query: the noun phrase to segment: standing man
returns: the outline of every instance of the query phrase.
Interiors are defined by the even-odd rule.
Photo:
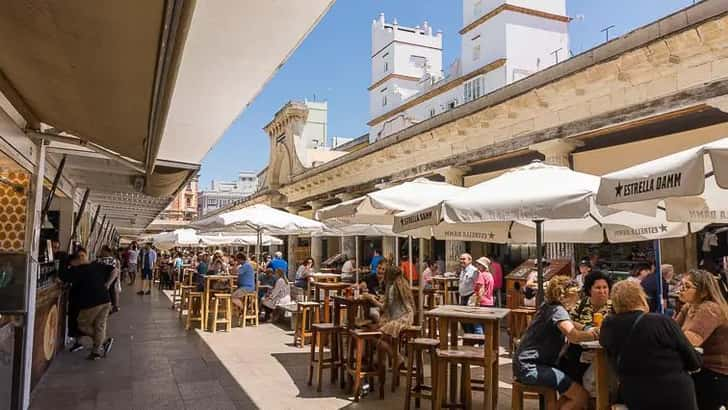
[[[478,275],[478,270],[472,264],[472,255],[465,253],[460,256],[459,262],[460,260],[459,284],[460,304],[464,306],[468,305],[468,301],[473,294],[474,293],[475,281]],[[476,330],[474,324],[467,324],[463,323],[462,325],[465,333],[474,333]]]
[[[111,309],[109,287],[118,278],[119,272],[117,268],[98,262],[89,263],[85,252],[78,252],[74,259],[80,263],[72,269],[70,278],[73,285],[77,290],[79,311],[78,316],[78,329],[82,335],[89,337],[93,340],[93,348],[87,359],[96,360],[106,356],[111,349],[114,339],[106,337],[107,321]]]
[[[143,295],[148,295],[151,293],[151,289],[153,277],[153,273],[155,265],[157,261],[157,254],[155,250],[151,247],[151,244],[147,243],[142,253],[142,283],[141,290],[136,294]]]

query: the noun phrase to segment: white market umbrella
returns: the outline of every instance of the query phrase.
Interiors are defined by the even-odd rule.
[[[662,214],[652,218],[628,212],[596,207],[595,197],[599,184],[599,177],[574,171],[569,168],[534,162],[469,188],[465,192],[432,206],[396,215],[393,230],[399,234],[430,227],[432,235],[440,238],[492,242],[536,242],[539,273],[539,295],[541,295],[543,279],[541,265],[543,242],[567,242],[602,243],[605,239],[614,242],[629,242],[648,239],[685,236],[689,231],[687,224],[669,223]]]
[[[279,210],[263,204],[257,204],[248,207],[218,214],[196,221],[192,225],[205,232],[218,232],[223,231],[227,232],[255,234],[257,238],[256,245],[256,253],[259,259],[262,243],[262,236],[264,232],[273,235],[292,235],[309,234],[322,231],[327,228],[320,222]]]
[[[162,250],[168,250],[176,247],[193,246],[198,245],[199,241],[199,237],[194,229],[178,229],[174,231],[165,232],[154,235],[150,238],[154,246]]]
[[[684,222],[715,223],[728,223],[728,137],[713,142],[695,147],[631,167],[605,175],[601,179],[597,199],[600,204],[652,215],[660,208],[666,211],[668,220]]]
[[[242,246],[255,246],[257,243],[257,235],[232,235],[218,234],[216,235],[200,235],[200,244],[208,246],[233,246],[237,245]],[[282,240],[273,236],[265,235],[261,235],[261,246],[281,245],[284,244]]]
[[[395,214],[412,210],[425,206],[432,205],[444,199],[464,191],[465,188],[442,182],[437,182],[422,178],[378,190],[357,198],[327,207],[321,209],[316,212],[316,219],[346,221],[353,224],[385,224],[392,225]],[[420,324],[423,317],[423,293],[424,283],[420,275],[419,288],[420,292],[419,300]],[[412,238],[410,234],[408,241],[409,263],[414,266],[412,254]],[[412,273],[410,273],[410,285],[412,285]]]

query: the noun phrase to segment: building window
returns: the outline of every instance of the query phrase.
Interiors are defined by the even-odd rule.
[[[422,56],[412,55],[410,57],[410,62],[417,68],[424,69],[422,70],[426,69],[427,63],[427,58]]]
[[[216,199],[208,199],[207,202],[207,206],[210,207],[215,207],[219,204],[218,203]]]
[[[478,61],[480,58],[480,53],[481,49],[480,44],[477,44],[473,46],[472,51],[472,60],[474,61]]]
[[[457,105],[457,99],[454,99],[448,103],[448,109],[454,109]]]
[[[478,98],[485,94],[485,80],[483,76],[478,76],[464,84],[464,102],[468,102]]]
[[[429,113],[430,118],[434,117],[436,114],[436,109],[433,107],[434,108],[430,108]]]
[[[187,208],[192,207],[192,198],[191,196],[187,196],[185,199],[186,206]]]

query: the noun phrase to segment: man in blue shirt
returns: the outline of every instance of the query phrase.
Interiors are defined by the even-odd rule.
[[[251,264],[247,261],[247,257],[244,253],[239,253],[235,256],[239,264],[238,271],[238,288],[233,292],[231,301],[241,309],[245,309],[242,300],[244,295],[255,291],[255,282],[256,280],[255,273]]]
[[[282,252],[278,251],[274,253],[274,257],[271,261],[267,267],[271,269],[275,272],[278,268],[283,271],[284,275],[288,276],[288,264],[283,258]]]
[[[142,285],[141,290],[136,294],[143,295],[148,295],[151,293],[151,289],[153,277],[153,273],[157,260],[157,253],[152,247],[150,243],[147,243],[144,250],[142,254]]]
[[[382,262],[383,258],[378,250],[374,249],[374,254],[371,260],[370,267],[370,272],[369,276],[365,280],[370,292],[374,294],[378,293],[379,282],[377,277],[378,265]]]

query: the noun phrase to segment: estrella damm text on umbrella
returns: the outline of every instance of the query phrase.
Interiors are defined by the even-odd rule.
[[[617,197],[625,197],[643,194],[656,191],[680,187],[682,179],[682,172],[678,172],[665,175],[659,176],[625,184],[623,185],[620,181],[615,188],[615,193]]]

